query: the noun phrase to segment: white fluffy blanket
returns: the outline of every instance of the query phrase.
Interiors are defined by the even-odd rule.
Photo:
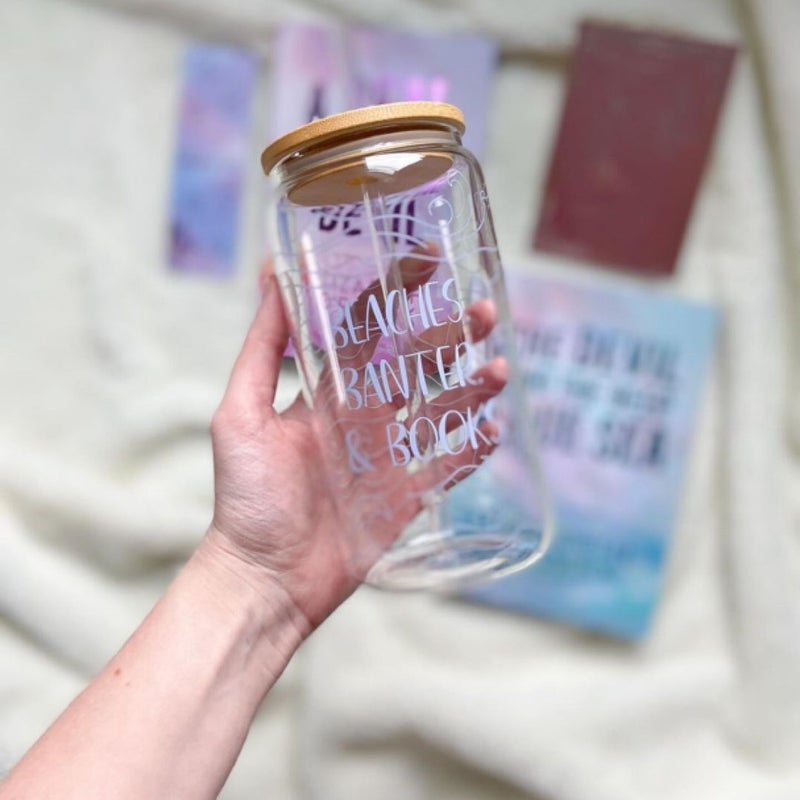
[[[194,36],[230,39],[256,46],[269,66],[271,33],[286,19],[338,19],[486,31],[502,46],[484,162],[505,259],[535,270],[539,264],[527,245],[564,85],[563,67],[578,18],[590,15],[740,41],[744,46],[677,276],[662,286],[721,305],[724,317],[723,342],[701,419],[661,607],[652,634],[639,647],[612,643],[547,622],[426,596],[394,596],[362,589],[309,640],[263,708],[222,798],[435,800],[796,800],[800,795],[800,536],[798,517],[800,238],[800,50],[800,10],[795,0],[452,0],[305,0],[235,0],[121,0],[105,3],[27,0],[0,7],[0,244],[3,263],[0,297],[0,772],[15,760],[136,626],[208,524],[212,493],[208,422],[254,307],[258,248],[258,142],[254,142],[246,237],[236,278],[227,282],[175,276],[163,268],[166,212],[181,51]],[[287,371],[281,402],[297,388]]]

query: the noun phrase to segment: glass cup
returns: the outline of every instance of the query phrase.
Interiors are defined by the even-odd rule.
[[[331,484],[319,489],[333,496],[342,529],[339,545],[352,572],[372,585],[400,589],[452,589],[522,569],[546,551],[552,531],[537,455],[532,421],[526,411],[504,281],[484,181],[476,159],[460,142],[465,126],[460,109],[443,103],[413,102],[368,107],[316,120],[278,139],[262,153],[262,166],[273,181],[268,221],[272,250],[306,402],[313,408],[322,458],[326,460]]]

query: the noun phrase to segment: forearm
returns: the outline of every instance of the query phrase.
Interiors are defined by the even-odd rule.
[[[39,800],[45,796],[66,800],[189,799],[216,798],[238,755],[259,704],[309,630],[306,621],[276,584],[259,580],[259,575],[209,549],[203,544],[130,640],[80,696],[74,701],[0,786],[0,800]]]

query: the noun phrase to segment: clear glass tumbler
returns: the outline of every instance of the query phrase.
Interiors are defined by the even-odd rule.
[[[518,570],[544,554],[552,534],[531,421],[526,411],[505,287],[484,181],[476,158],[460,144],[465,122],[459,109],[443,103],[413,102],[368,107],[316,120],[280,138],[262,153],[262,166],[273,182],[269,215],[270,240],[306,401],[315,410],[321,457],[327,460],[332,483],[324,489],[336,500],[345,560],[369,584],[400,589],[451,589]]]

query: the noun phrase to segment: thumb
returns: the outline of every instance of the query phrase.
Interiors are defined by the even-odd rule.
[[[282,361],[289,337],[289,331],[276,276],[272,274],[265,278],[262,299],[233,368],[224,399],[245,408],[255,403],[260,408],[273,406]]]

